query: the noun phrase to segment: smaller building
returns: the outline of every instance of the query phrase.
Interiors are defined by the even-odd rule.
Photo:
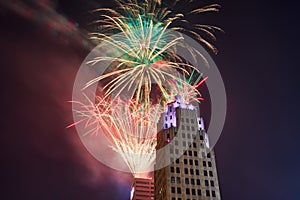
[[[151,178],[135,178],[132,185],[131,189],[130,200],[153,200],[154,198],[154,180]]]

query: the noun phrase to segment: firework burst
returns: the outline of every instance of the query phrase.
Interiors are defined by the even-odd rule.
[[[102,62],[110,64],[105,73],[87,82],[83,89],[87,88],[102,81],[106,82],[101,89],[101,96],[96,97],[96,102],[92,102],[87,98],[88,103],[72,102],[80,105],[80,110],[74,110],[81,119],[77,123],[83,123],[87,129],[85,135],[95,135],[102,131],[111,144],[111,148],[120,155],[134,176],[151,168],[155,159],[155,154],[157,127],[160,115],[164,112],[164,105],[172,101],[176,95],[180,95],[185,104],[195,101],[200,102],[202,98],[197,88],[206,80],[195,67],[176,54],[177,47],[183,47],[195,58],[197,53],[203,58],[201,53],[185,44],[183,33],[187,33],[216,53],[216,49],[212,43],[202,37],[202,33],[215,40],[215,31],[222,30],[215,26],[200,24],[193,24],[186,20],[186,15],[193,15],[208,12],[214,12],[219,10],[219,4],[213,4],[193,10],[188,13],[177,13],[172,10],[182,0],[177,0],[170,6],[159,0],[140,1],[136,0],[116,0],[117,9],[101,8],[93,11],[100,14],[100,19],[94,22],[98,27],[100,31],[95,33],[91,33],[91,38],[115,51],[104,56],[96,56],[87,62],[88,66],[101,67]],[[153,85],[157,86],[162,97],[155,106],[150,98]],[[125,91],[129,100],[124,100],[120,98]]]
[[[85,104],[80,102],[73,102],[80,105],[81,109],[76,111],[79,117],[81,117],[80,123],[84,123],[86,128],[93,127],[84,134],[87,135],[94,135],[100,132],[104,133],[104,134],[111,143],[111,148],[119,154],[127,165],[132,174],[136,176],[139,174],[150,170],[155,159],[156,136],[157,132],[157,125],[160,114],[164,111],[160,105],[150,105],[142,104],[136,105],[134,100],[123,100],[116,98],[112,101],[98,97],[96,103],[94,103],[87,99],[89,103]]]
[[[162,94],[164,98],[166,103],[172,102],[175,99],[176,95],[180,95],[184,104],[189,104],[193,102],[195,102],[199,103],[203,100],[205,100],[200,96],[202,96],[198,89],[198,87],[204,83],[206,81],[207,77],[203,78],[203,74],[200,74],[192,72],[192,74],[187,78],[186,79],[183,75],[182,81],[172,80],[170,80],[168,84],[165,84],[169,87],[165,89],[167,90],[167,92]]]
[[[195,53],[202,56],[200,52],[185,45],[183,38],[176,30],[183,32],[187,32],[199,41],[203,43],[214,52],[216,52],[215,47],[194,30],[198,30],[215,40],[214,32],[221,29],[215,26],[189,23],[185,18],[183,13],[174,13],[163,1],[143,1],[143,2],[131,0],[121,1],[117,0],[118,7],[115,9],[103,8],[95,10],[95,12],[100,12],[101,19],[94,22],[99,25],[100,32],[93,33],[91,38],[111,46],[117,51],[121,53],[122,57],[114,57],[104,56],[96,57],[87,63],[91,65],[95,65],[100,62],[105,61],[114,62],[111,66],[112,70],[105,74],[97,77],[86,84],[85,88],[97,83],[102,80],[109,79],[108,83],[104,86],[105,94],[105,98],[113,94],[116,96],[125,91],[133,91],[130,98],[136,99],[136,104],[142,100],[148,103],[150,100],[150,95],[152,84],[156,84],[163,94],[166,92],[162,83],[166,80],[175,80],[180,81],[178,78],[178,73],[188,75],[190,71],[198,70],[195,67],[185,62],[176,53],[176,46],[182,46],[195,57]],[[188,14],[196,14],[214,11],[218,11],[220,5],[212,4],[189,12]],[[186,24],[192,24],[190,29],[186,28]],[[181,1],[175,1],[174,6]],[[183,25],[176,27],[175,23]]]

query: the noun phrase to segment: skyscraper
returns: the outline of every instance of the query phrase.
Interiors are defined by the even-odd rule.
[[[205,200],[210,199],[217,200],[221,200],[214,152],[212,149],[209,153],[209,141],[208,136],[205,131],[203,119],[197,116],[197,109],[192,105],[182,103],[180,96],[176,96],[175,101],[167,105],[166,111],[162,117],[162,130],[158,133],[157,140],[157,145],[156,162],[154,176],[154,180],[155,200]]]
[[[130,200],[153,200],[154,198],[154,182],[152,178],[134,178],[134,180],[131,189]]]

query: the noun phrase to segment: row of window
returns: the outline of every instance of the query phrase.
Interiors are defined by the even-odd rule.
[[[200,179],[196,179],[196,180],[192,178],[191,179],[187,178],[185,178],[185,184],[189,185],[187,184],[196,185],[200,185]],[[175,177],[171,176],[171,183],[175,183],[176,182],[178,184],[182,183],[181,182],[181,178],[179,177]]]
[[[195,136],[197,135],[193,134],[192,135],[188,133],[186,134],[187,133],[182,133],[182,138],[186,138],[187,137],[189,139],[191,139],[192,136],[195,140]],[[203,135],[200,135],[200,140],[203,141],[204,137],[203,139]],[[197,145],[194,141],[193,146],[195,149],[197,146]],[[178,145],[178,141],[176,139],[175,141],[175,145]],[[186,141],[183,141],[183,146],[186,146]],[[168,138],[170,138],[170,134],[168,132],[167,137]],[[188,142],[188,146],[192,145],[191,144],[191,142]],[[175,132],[175,137],[177,134],[177,132]]]
[[[193,170],[195,169],[191,169],[185,168],[184,171],[185,174],[188,174],[192,175],[197,174],[195,175],[200,175],[199,170],[197,169]],[[180,168],[178,167],[174,168],[176,167],[170,167],[170,171],[171,173],[175,173],[175,169],[176,169],[176,173],[180,173]]]
[[[214,181],[212,179],[210,182],[210,186],[214,187],[215,185],[214,186]],[[209,181],[207,180],[205,180],[205,186],[209,186]]]
[[[192,169],[184,168],[184,173],[186,174],[195,175],[193,174],[200,175],[199,169]],[[176,167],[171,166],[173,167],[170,167],[170,172],[173,173],[175,172],[175,168],[176,169],[176,173],[180,173],[180,168],[178,167],[174,168]],[[208,176],[209,175],[211,177],[213,177],[213,172],[211,171],[203,170],[204,176]]]
[[[213,172],[211,171],[209,171],[209,176],[212,177],[213,177]],[[204,172],[204,176],[208,176],[208,173],[205,169]]]
[[[190,160],[184,159],[184,164],[188,164],[189,163],[189,165],[193,165],[193,163],[195,163],[195,166],[198,166],[199,164],[198,160],[194,160],[194,162],[193,161],[191,158]],[[195,150],[194,155],[197,156],[197,152]],[[190,162],[188,162],[188,161],[189,161]]]
[[[200,179],[196,179],[196,180],[192,178],[191,179],[187,178],[185,178],[185,184],[189,185],[187,184],[196,185],[200,185]]]
[[[195,131],[195,127],[193,125],[192,127],[188,126],[181,125],[181,130],[185,130],[190,131],[190,130]]]
[[[192,195],[196,195],[201,196],[202,194],[201,189],[194,189],[186,188],[185,194],[190,195],[190,194]],[[178,188],[172,187],[171,186],[171,191],[172,193],[176,193],[176,188],[177,190],[177,194],[181,194],[181,188],[177,187]],[[211,191],[211,196],[214,197],[216,197],[216,194],[214,190]],[[206,196],[209,197],[210,197],[210,191],[208,190],[206,190]],[[173,196],[172,200],[176,200],[175,196],[174,198]],[[179,200],[181,200],[181,198],[176,199]]]
[[[189,169],[189,171],[186,167],[184,170],[185,174],[187,174],[194,175],[194,171],[196,175],[200,175],[200,173],[198,169],[193,170],[195,169]]]
[[[206,161],[203,161],[203,167],[208,167],[206,166],[211,167],[212,167],[212,164],[209,160],[206,164]],[[208,164],[208,165],[207,166],[207,164]]]
[[[147,184],[154,185],[154,183],[152,182],[138,181],[136,181],[136,184]]]
[[[191,121],[191,124],[194,124],[194,119],[185,118],[186,123],[190,123]],[[181,118],[181,122],[184,123],[184,118]]]
[[[198,156],[198,152],[196,151],[192,152],[190,149],[189,151],[185,151],[184,154],[185,155],[193,156],[193,153],[196,158]]]
[[[203,161],[203,167],[208,167],[206,166],[211,167],[212,167],[212,165],[211,161],[205,162],[207,161]],[[193,165],[193,160],[189,159],[191,160],[184,159],[184,164],[188,164],[189,163],[191,165]],[[177,158],[175,161],[176,164],[179,164],[180,162],[179,158],[178,160]],[[174,161],[174,159],[172,156],[170,159],[171,163],[175,162]],[[194,162],[197,167],[198,165],[198,160],[195,160]]]
[[[191,138],[195,139],[196,135],[195,134],[191,134],[187,133],[188,134],[185,133],[180,134],[182,135],[182,138],[186,138],[191,139]],[[200,135],[200,140],[203,141],[204,139],[203,135]],[[167,137],[168,138],[170,138],[170,134],[168,132]],[[175,137],[177,134],[177,132],[175,132]],[[192,147],[196,148],[196,146],[194,146]],[[192,144],[194,145],[195,144],[196,145],[196,143]],[[184,140],[183,142],[185,142]],[[191,145],[190,143],[189,145]],[[178,143],[177,144],[178,146]]]

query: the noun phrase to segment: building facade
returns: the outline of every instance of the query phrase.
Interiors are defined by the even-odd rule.
[[[154,176],[154,186],[155,200],[221,200],[214,150],[210,150],[208,136],[205,131],[203,119],[197,116],[197,109],[192,105],[182,104],[180,96],[176,96],[175,102],[168,104],[166,111],[162,117],[162,130],[158,132],[157,141],[157,148],[155,169]]]
[[[154,198],[154,182],[152,178],[134,178],[134,180],[131,189],[130,200],[153,200]]]

